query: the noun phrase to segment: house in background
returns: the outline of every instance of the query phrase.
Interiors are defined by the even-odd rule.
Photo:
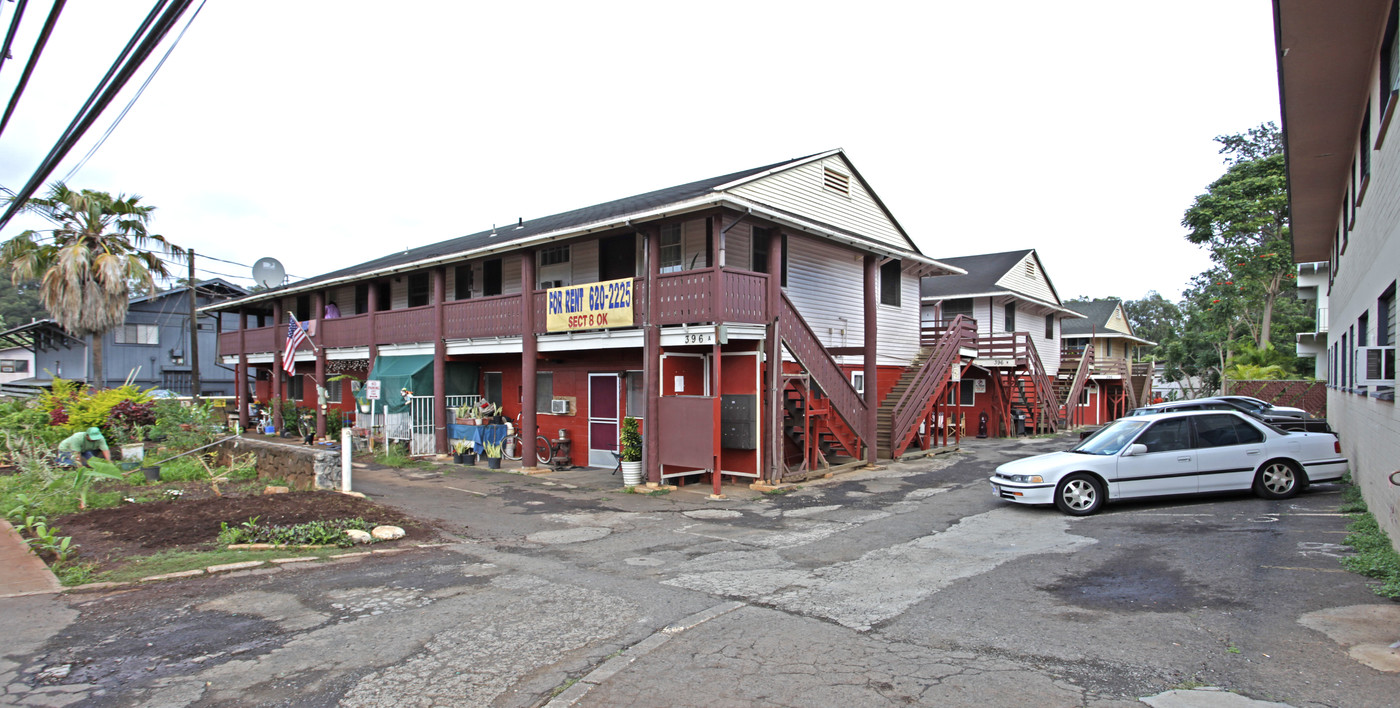
[[[969,432],[982,414],[988,415],[991,436],[1014,432],[1012,413],[1019,411],[1027,415],[1026,427],[1037,430],[1054,430],[1069,423],[1061,400],[1056,394],[1052,373],[1060,369],[1062,327],[1065,320],[1082,317],[1061,301],[1035,250],[1023,250],[941,259],[944,263],[967,271],[966,275],[927,277],[921,284],[921,318],[926,331],[936,331],[960,316],[975,322],[976,335],[975,358],[962,370],[958,391],[948,393],[948,404],[958,406],[957,415],[966,415]]]
[[[448,451],[448,407],[483,396],[528,431],[571,440],[574,463],[612,467],[623,417],[641,418],[647,481],[704,476],[718,487],[723,477],[780,481],[814,473],[838,458],[870,461],[904,444],[931,416],[931,388],[947,383],[946,350],[920,357],[919,278],[958,271],[923,255],[841,150],[834,150],[518,223],[408,250],[209,308],[242,325],[219,339],[223,363],[257,370],[259,399],[296,399],[319,409],[314,386],[296,380],[325,382],[333,369],[349,375],[327,390],[326,404],[351,411],[357,383],[383,380],[388,370],[413,369],[417,387],[405,403],[396,387],[381,394],[392,415],[409,415],[411,451],[421,455]],[[313,343],[294,351],[291,378],[283,374],[289,312],[309,325]],[[339,317],[324,317],[332,301]]]
[[[1341,434],[1342,456],[1349,458],[1353,478],[1378,522],[1400,549],[1400,488],[1392,478],[1400,452],[1400,414],[1395,403],[1396,284],[1400,274],[1400,134],[1390,135],[1400,103],[1400,9],[1393,0],[1356,0],[1344,3],[1318,3],[1305,0],[1274,0],[1276,46],[1294,254],[1298,263],[1327,262],[1327,418]]]
[[[191,391],[189,287],[185,286],[130,299],[125,324],[103,335],[104,382],[93,381],[90,376],[91,337],[73,337],[51,319],[38,320],[0,333],[0,344],[21,348],[30,353],[33,362],[27,375],[9,383],[13,386],[46,387],[56,378],[81,381],[100,387],[120,385],[129,377],[141,388],[164,388],[187,396]],[[220,327],[229,328],[236,324],[210,315],[201,315],[198,319],[201,390],[204,395],[234,395],[235,379],[232,368],[220,366],[216,354],[217,335]],[[248,290],[220,279],[201,281],[197,287],[197,307],[248,294]]]
[[[1066,389],[1082,361],[1086,362],[1089,381],[1082,389],[1075,404],[1080,410],[1081,420],[1086,424],[1102,424],[1120,417],[1129,410],[1149,403],[1152,395],[1152,364],[1134,364],[1137,351],[1154,343],[1136,336],[1119,299],[1100,299],[1086,302],[1070,302],[1065,305],[1081,314],[1083,319],[1065,321],[1063,340],[1064,354],[1058,379]]]
[[[29,349],[22,346],[12,346],[0,350],[0,385],[8,384],[14,381],[31,377],[34,358],[33,352]]]
[[[1313,378],[1323,381],[1328,380],[1328,294],[1330,277],[1329,264],[1324,262],[1297,263],[1297,297],[1301,300],[1315,302],[1315,323],[1314,332],[1296,332],[1296,353],[1299,358],[1314,358]]]

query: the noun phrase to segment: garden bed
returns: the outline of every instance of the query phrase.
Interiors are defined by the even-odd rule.
[[[128,504],[67,515],[53,521],[80,546],[80,562],[96,564],[92,571],[99,573],[114,570],[136,558],[160,552],[214,550],[223,523],[234,526],[254,518],[262,525],[289,525],[358,517],[370,523],[398,526],[407,531],[404,541],[412,543],[428,542],[437,539],[436,529],[399,511],[355,496],[325,491],[307,491],[278,494],[234,496],[213,496],[197,499],[184,498]],[[387,547],[399,542],[375,543],[379,547]]]

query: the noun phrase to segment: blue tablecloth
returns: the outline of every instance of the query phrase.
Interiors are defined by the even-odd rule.
[[[484,452],[484,443],[500,444],[507,435],[507,425],[484,425],[480,426],[472,425],[449,424],[448,429],[449,438],[455,440],[465,440],[471,442],[473,450],[480,455]]]

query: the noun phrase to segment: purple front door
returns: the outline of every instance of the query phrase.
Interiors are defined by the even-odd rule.
[[[596,467],[614,467],[616,463],[613,453],[618,451],[619,445],[620,380],[617,374],[589,374],[589,442],[588,465]]]

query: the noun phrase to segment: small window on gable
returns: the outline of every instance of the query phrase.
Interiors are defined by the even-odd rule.
[[[1024,264],[1025,274],[1027,278],[1036,278],[1036,266],[1034,260],[1028,257]]]
[[[836,193],[846,197],[850,197],[850,176],[840,172],[830,167],[823,167],[823,185],[825,189]]]
[[[902,277],[901,260],[892,260],[880,267],[880,300],[881,304],[899,307],[901,303],[901,291]]]

